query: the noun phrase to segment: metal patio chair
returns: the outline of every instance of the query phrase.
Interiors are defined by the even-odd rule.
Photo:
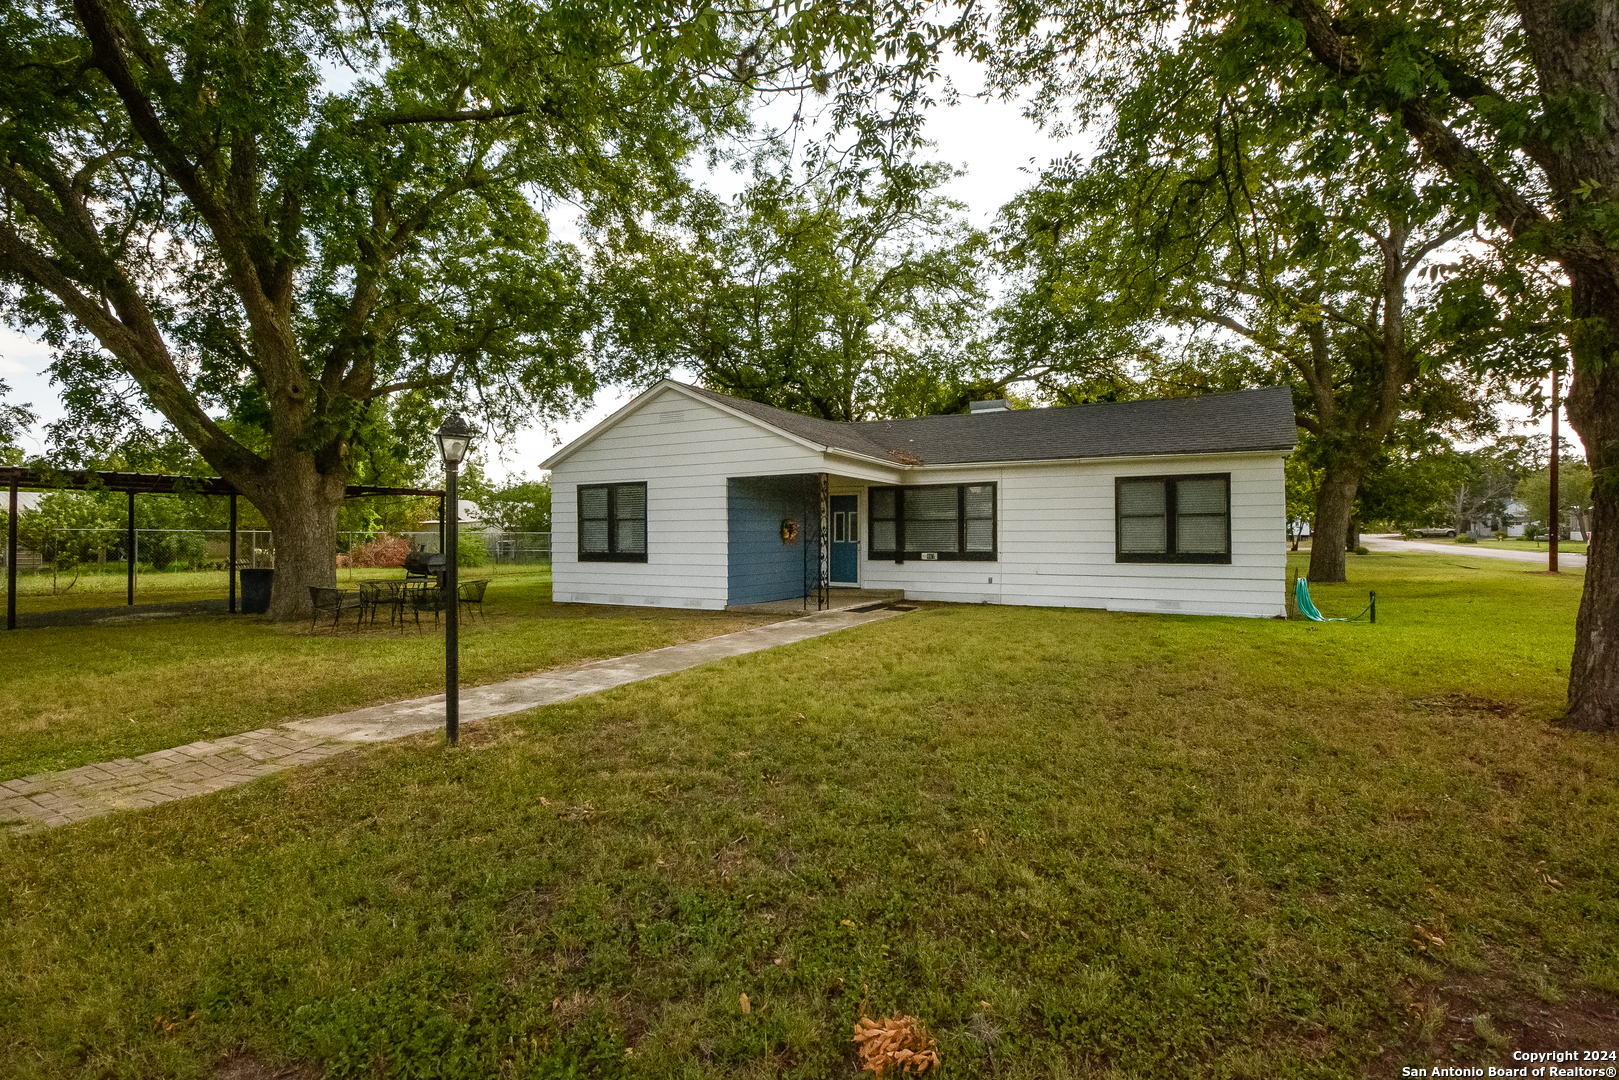
[[[361,607],[361,599],[345,590],[324,587],[308,586],[312,603],[312,615],[311,630],[315,628],[320,619],[330,615],[332,621],[332,628],[336,628],[345,612]]]
[[[483,618],[483,603],[486,589],[489,583],[489,579],[478,579],[459,583],[458,588],[459,602],[463,611],[470,615],[472,609],[476,607],[479,617]]]
[[[388,610],[390,627],[397,618],[402,618],[402,598],[401,593],[404,582],[396,579],[383,579],[363,582],[360,586],[361,621],[368,621],[374,627],[379,610],[385,606]]]
[[[446,590],[439,585],[428,582],[421,583],[411,582],[404,591],[404,599],[403,608],[412,615],[419,630],[421,623],[421,615],[425,612],[433,612],[435,628],[440,614],[446,607]]]

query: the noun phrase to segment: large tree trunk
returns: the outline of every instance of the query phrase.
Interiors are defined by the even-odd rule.
[[[1392,110],[1424,150],[1424,156],[1485,198],[1499,227],[1560,263],[1570,279],[1570,339],[1576,368],[1566,402],[1571,424],[1583,439],[1594,474],[1593,532],[1571,666],[1566,726],[1585,731],[1619,732],[1619,253],[1603,224],[1619,182],[1619,144],[1612,121],[1619,99],[1619,73],[1612,62],[1613,42],[1619,35],[1619,9],[1610,3],[1578,6],[1551,0],[1522,0],[1513,6],[1522,21],[1542,101],[1579,101],[1598,122],[1563,117],[1526,130],[1525,152],[1544,173],[1558,220],[1496,172],[1426,99],[1411,98]],[[1326,68],[1345,81],[1362,79],[1367,73],[1360,51],[1318,0],[1285,0],[1284,5],[1302,23],[1309,49]],[[1603,193],[1590,204],[1590,190]]]
[[[1575,373],[1567,397],[1568,419],[1583,441],[1593,473],[1591,542],[1570,670],[1566,726],[1583,731],[1619,732],[1619,284],[1606,275],[1571,274],[1574,318],[1592,320],[1584,325],[1591,328],[1598,317],[1605,321],[1607,332],[1574,335]]]
[[[320,472],[312,456],[300,454],[289,461],[277,462],[269,474],[250,486],[241,485],[255,506],[263,513],[271,529],[275,556],[275,570],[270,607],[266,617],[271,621],[286,621],[307,618],[311,610],[309,586],[332,587],[336,582],[336,519],[343,500],[348,476]]]
[[[1619,731],[1619,506],[1611,486],[1601,493],[1594,493],[1593,541],[1589,546],[1585,584],[1576,625],[1576,640],[1571,665],[1565,725],[1578,730],[1609,732]]]
[[[1318,491],[1308,577],[1311,583],[1338,583],[1346,581],[1346,540],[1360,474],[1340,465],[1329,463]]]

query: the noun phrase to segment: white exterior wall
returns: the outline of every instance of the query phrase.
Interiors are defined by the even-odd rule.
[[[555,601],[723,609],[728,598],[727,478],[828,471],[830,493],[859,496],[862,588],[903,589],[909,599],[1104,608],[1110,610],[1268,617],[1285,614],[1285,490],[1281,452],[972,468],[892,468],[827,454],[680,392],[666,389],[557,464],[552,473]],[[1232,562],[1228,564],[1115,563],[1114,479],[1123,476],[1211,473],[1231,473]],[[979,483],[997,482],[998,561],[874,561],[867,558],[868,514],[866,487],[871,484]],[[575,488],[581,483],[637,482],[648,484],[648,562],[578,562]]]
[[[824,453],[674,390],[665,389],[555,466],[551,478],[553,497],[553,599],[560,602],[724,609],[728,594],[727,478],[821,472],[829,468]],[[647,482],[647,562],[580,562],[577,557],[577,486],[583,483]],[[884,469],[870,471],[870,480],[891,482]]]
[[[1119,611],[1174,612],[1267,617],[1285,614],[1285,492],[1282,453],[1151,458],[1124,461],[959,469],[914,469],[906,475],[907,484],[997,482],[998,561],[869,561],[862,550],[862,586],[875,589],[903,589],[911,599],[1103,608]],[[1230,472],[1232,557],[1231,564],[1187,564],[1119,563],[1115,561],[1115,477]],[[862,531],[866,533],[866,505],[862,498]],[[847,485],[833,485],[833,493],[848,493]]]

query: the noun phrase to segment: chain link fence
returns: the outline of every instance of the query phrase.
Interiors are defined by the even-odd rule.
[[[229,531],[222,529],[140,529],[135,532],[135,557],[138,568],[151,572],[188,572],[225,569],[229,561]],[[77,565],[90,574],[101,568],[126,568],[128,535],[125,529],[57,529],[37,551],[21,545],[17,553],[20,572],[60,570]],[[550,532],[511,532],[496,530],[462,530],[460,548],[475,565],[545,565],[552,559]],[[438,531],[418,531],[396,535],[355,532],[338,533],[338,565],[368,566],[403,565],[403,558],[411,547],[438,553],[440,540]],[[240,528],[237,533],[238,567],[274,568],[274,536],[269,529]],[[0,544],[0,568],[4,568],[5,548]]]
[[[495,565],[500,566],[527,565],[549,565],[552,555],[551,532],[513,532],[491,529],[462,529],[459,539],[459,563],[463,566]],[[420,531],[405,534],[411,545],[420,550],[435,553],[440,552],[440,534],[436,531]]]
[[[130,583],[129,533],[120,529],[56,529],[36,537],[32,547],[20,547],[17,554],[18,590],[20,594],[97,596],[106,593],[108,603],[120,602]],[[230,532],[224,529],[141,529],[134,536],[134,575],[141,591],[203,590],[225,596],[229,590]],[[364,570],[401,569],[412,546],[436,553],[440,535],[434,530],[395,534],[340,532],[334,556],[341,582]],[[459,562],[462,567],[548,566],[551,559],[551,533],[462,529]],[[269,529],[241,528],[237,531],[236,566],[238,570],[275,568],[275,538]],[[0,541],[0,594],[4,594],[5,544]]]

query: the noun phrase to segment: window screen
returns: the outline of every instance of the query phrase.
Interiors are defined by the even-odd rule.
[[[981,484],[870,488],[868,496],[870,527],[869,558],[902,561],[930,555],[942,560],[994,560],[996,556],[996,484]]]
[[[905,513],[905,547],[910,550],[935,552],[941,554],[958,552],[961,548],[958,497],[958,488],[951,487],[927,487],[902,490]]]
[[[1230,543],[1229,474],[1195,476],[1123,478],[1116,479],[1116,562],[1185,562],[1230,563]]]
[[[995,524],[995,485],[970,485],[963,488],[964,525],[963,529],[964,551],[969,552],[994,552],[996,547]]]
[[[578,553],[580,561],[624,561],[645,562],[647,551],[647,488],[645,482],[597,485],[581,485],[578,489]]]
[[[872,534],[869,548],[870,554],[884,553],[891,558],[897,549],[897,519],[898,505],[897,488],[873,488],[869,490],[868,502]]]

